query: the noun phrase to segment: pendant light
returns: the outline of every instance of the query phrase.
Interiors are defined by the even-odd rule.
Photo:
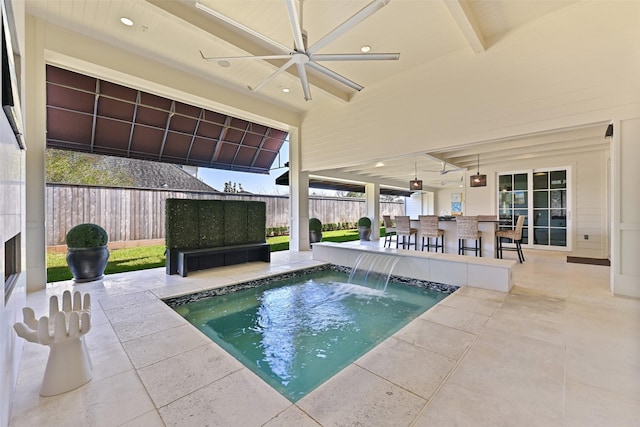
[[[484,174],[481,175],[479,171],[479,157],[480,155],[478,153],[477,160],[477,174],[470,177],[470,187],[482,187],[486,186],[486,175]]]
[[[422,180],[418,180],[417,177],[417,161],[415,164],[415,178],[412,180],[410,180],[410,190],[415,191],[422,190]]]

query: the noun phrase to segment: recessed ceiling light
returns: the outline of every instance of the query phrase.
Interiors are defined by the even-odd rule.
[[[130,18],[126,17],[121,17],[120,19],[121,23],[127,26],[133,26],[134,24],[134,23]]]
[[[282,88],[282,92],[287,93],[291,92],[290,91],[290,89],[288,88]]]
[[[380,167],[384,167],[386,165],[382,162],[377,162],[375,166],[376,168]]]
[[[367,45],[363,45],[365,46],[362,46],[360,50],[361,50],[362,53],[367,53],[371,51],[371,46]]]
[[[219,60],[217,62],[220,67],[224,67],[225,68],[230,67],[230,62],[226,60]]]

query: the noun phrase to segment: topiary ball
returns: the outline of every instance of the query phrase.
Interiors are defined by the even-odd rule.
[[[69,248],[91,248],[105,246],[108,241],[108,236],[105,230],[98,225],[90,223],[86,223],[77,225],[70,229],[66,236],[66,243]]]
[[[358,226],[361,227],[371,227],[371,222],[370,218],[366,217],[361,217],[358,221]]]
[[[312,231],[322,231],[322,224],[320,220],[316,218],[310,218],[309,221],[309,230]]]

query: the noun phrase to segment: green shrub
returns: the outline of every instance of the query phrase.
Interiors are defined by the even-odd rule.
[[[262,243],[266,241],[265,237],[266,217],[266,202],[248,201],[247,203],[247,243]]]
[[[198,200],[186,199],[167,199],[165,211],[166,218],[165,223],[165,240],[167,249],[197,249],[200,243],[199,230],[199,209]]]
[[[359,227],[371,227],[371,222],[370,218],[366,217],[361,217],[358,221],[358,223],[357,223]]]
[[[309,230],[312,231],[317,231],[321,232],[322,230],[322,225],[321,221],[317,218],[310,218],[309,221]]]
[[[69,248],[91,248],[105,246],[108,241],[108,237],[106,231],[98,225],[90,223],[86,223],[77,225],[70,229],[66,236],[66,243]]]
[[[253,202],[225,200],[179,199],[166,199],[166,226],[165,241],[168,249],[192,249],[251,243],[260,243],[266,241],[266,202]]]

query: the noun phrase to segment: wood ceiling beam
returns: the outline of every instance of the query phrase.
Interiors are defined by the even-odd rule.
[[[487,50],[484,38],[473,13],[467,2],[464,0],[444,0],[444,2],[458,26],[469,43],[471,47],[476,54],[482,53]]]
[[[576,147],[562,146],[555,150],[537,149],[533,149],[526,152],[515,153],[508,151],[503,152],[503,155],[498,156],[486,157],[484,161],[482,157],[480,159],[480,169],[482,170],[484,166],[496,164],[503,164],[519,160],[528,160],[549,157],[569,156],[581,153],[602,151],[603,147],[594,145],[586,145],[584,146]],[[477,165],[477,162],[470,162],[468,168],[475,173]]]

